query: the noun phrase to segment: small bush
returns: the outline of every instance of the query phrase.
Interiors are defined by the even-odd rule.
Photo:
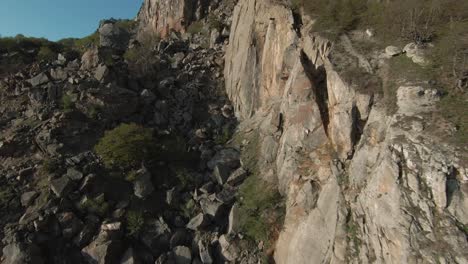
[[[131,124],[122,124],[112,130],[105,132],[103,139],[102,137],[95,147],[96,153],[101,157],[106,167],[113,169],[121,169],[126,170],[140,166],[143,161],[150,159],[151,153],[155,147],[155,141],[152,135],[152,130],[133,123]]]
[[[68,111],[72,110],[75,106],[72,96],[68,95],[69,94],[64,94],[62,97],[61,103],[62,107],[63,110]]]
[[[232,133],[229,125],[225,125],[222,130],[221,133],[215,136],[215,143],[219,145],[223,145],[227,143],[231,137],[232,135]]]
[[[129,66],[129,69],[134,75],[143,76],[156,72],[159,66],[159,61],[156,60],[156,56],[153,55],[153,49],[160,40],[159,35],[150,33],[140,35],[139,43],[134,47],[126,51],[123,56],[125,60]]]
[[[104,194],[102,194],[94,198],[90,198],[85,201],[81,206],[81,209],[84,210],[88,211],[89,213],[93,213],[102,217],[106,215],[110,208],[109,204],[105,201],[105,197]]]
[[[191,34],[198,34],[202,32],[204,28],[204,25],[202,21],[197,21],[195,22],[194,22],[187,28],[187,32]]]
[[[207,19],[208,24],[211,29],[218,29],[216,30],[221,31],[223,28],[223,24],[219,17],[213,14],[210,14]]]
[[[39,60],[51,62],[57,59],[57,53],[52,50],[48,47],[46,46],[42,46],[39,51],[37,57],[38,61]]]
[[[142,212],[138,211],[128,211],[126,215],[127,231],[130,236],[134,236],[138,235],[141,231],[143,227],[145,222],[144,217]]]
[[[240,223],[241,231],[245,233],[248,237],[257,242],[263,241],[267,247],[271,246],[271,242],[275,239],[278,231],[277,229],[281,227],[285,211],[283,199],[274,186],[272,186],[262,180],[257,176],[254,175],[248,178],[241,186],[239,192],[239,201]]]

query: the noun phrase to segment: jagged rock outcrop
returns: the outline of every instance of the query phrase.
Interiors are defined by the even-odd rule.
[[[394,114],[388,114],[379,95],[361,93],[341,76],[333,59],[334,44],[314,34],[312,25],[305,16],[302,22],[289,8],[268,0],[240,0],[234,11],[229,42],[226,52],[225,75],[227,92],[231,99],[237,116],[241,121],[238,132],[252,145],[257,154],[257,169],[263,178],[278,185],[279,190],[287,197],[287,212],[284,226],[276,245],[275,260],[279,263],[467,263],[466,225],[468,173],[463,155],[457,152],[455,148],[438,140],[424,129],[432,125],[424,115],[432,110],[438,98],[437,92],[422,85],[401,85],[396,96],[398,111]],[[363,66],[370,66],[363,56],[358,56],[353,52],[341,56],[356,56]],[[351,45],[348,40],[344,45]]]
[[[179,32],[184,32],[187,26],[194,21],[206,15],[210,1],[211,0],[198,0],[194,1],[190,0],[145,0],[140,10],[137,18],[140,24],[139,31],[139,36],[142,37],[145,33],[156,34],[164,38],[173,30]]]

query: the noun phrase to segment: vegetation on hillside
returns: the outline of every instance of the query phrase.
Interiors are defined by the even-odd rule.
[[[126,170],[140,166],[142,162],[150,158],[150,153],[155,144],[151,129],[145,128],[132,122],[131,124],[122,124],[111,130],[106,132],[104,136],[95,147],[95,151],[102,159],[107,168],[118,168]]]

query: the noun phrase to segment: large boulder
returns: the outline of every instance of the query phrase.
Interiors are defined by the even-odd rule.
[[[28,80],[28,82],[34,87],[44,84],[48,83],[50,81],[49,76],[45,73],[41,73]]]
[[[7,245],[3,248],[3,254],[2,263],[7,264],[40,264],[45,263],[41,255],[39,248],[32,244],[28,245],[20,243],[15,243]]]
[[[127,48],[130,37],[129,33],[124,29],[120,27],[112,20],[106,20],[102,22],[99,29],[100,43],[100,47],[107,47],[120,50],[124,50]]]
[[[147,169],[143,167],[143,168],[138,171],[137,170],[137,175],[134,184],[134,195],[141,199],[145,199],[146,198],[153,193],[154,189],[154,187],[151,181],[151,174]]]

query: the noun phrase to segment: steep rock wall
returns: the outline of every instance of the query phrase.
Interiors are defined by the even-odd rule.
[[[205,13],[210,2],[210,0],[145,0],[138,14],[139,28],[138,36],[141,37],[146,33],[157,34],[162,37],[164,37],[172,30],[183,32],[190,23],[199,18],[205,15]]]
[[[403,86],[398,89],[398,112],[392,116],[388,114],[378,100],[374,101],[373,96],[357,93],[354,87],[345,82],[329,59],[332,43],[309,32],[311,24],[302,27],[288,8],[270,0],[240,0],[234,11],[229,44],[226,51],[225,75],[227,92],[241,121],[238,131],[248,139],[259,133],[257,170],[264,179],[278,185],[279,190],[286,196],[287,212],[283,230],[277,242],[275,259],[279,263],[466,263],[468,244],[463,229],[467,222],[468,172],[459,160],[455,149],[427,135],[422,127],[430,125],[421,115],[431,110],[438,99],[434,91],[420,86]]]

